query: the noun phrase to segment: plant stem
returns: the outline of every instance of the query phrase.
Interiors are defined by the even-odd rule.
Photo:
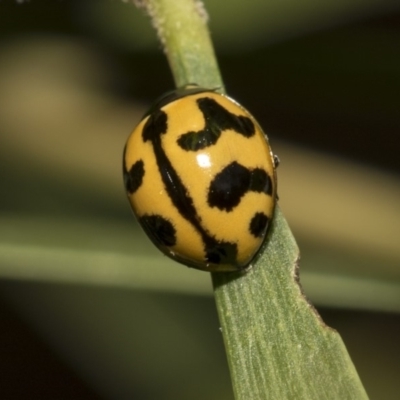
[[[223,85],[207,25],[208,16],[201,1],[187,0],[145,0],[140,2],[140,6],[145,9],[151,18],[169,62],[174,79],[176,87],[181,87],[187,84],[193,83],[206,88],[220,88],[223,92]]]
[[[277,206],[269,236],[251,269],[244,273],[216,273],[212,276],[217,307],[220,319],[236,400],[286,400],[296,399],[319,400],[355,400],[368,399],[340,336],[322,322],[315,310],[304,297],[298,281],[298,269],[299,249],[281,212]],[[205,12],[199,1],[189,0],[148,0],[140,2],[151,17],[167,55],[177,88],[191,82],[207,88],[223,88],[206,24]]]

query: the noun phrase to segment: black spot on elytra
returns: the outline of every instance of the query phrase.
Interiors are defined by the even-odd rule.
[[[234,265],[236,264],[237,250],[237,245],[234,243],[220,241],[216,241],[213,243],[208,243],[206,246],[206,262],[216,264],[221,264]]]
[[[222,210],[230,211],[239,204],[241,198],[248,190],[250,183],[250,177],[251,175],[249,170],[236,162],[233,162],[226,167],[214,177],[210,185],[208,193],[208,204],[212,207],[216,207]]]
[[[221,210],[229,212],[240,203],[241,198],[249,191],[263,192],[271,196],[272,192],[272,184],[271,179],[265,171],[259,168],[252,170],[247,168],[236,162],[232,162],[216,175],[212,181],[208,190],[208,204],[212,207],[216,207]]]
[[[167,115],[163,110],[157,109],[150,115],[145,124],[142,133],[142,137],[144,142],[149,141],[156,141],[160,140],[160,136],[166,133],[168,128],[167,119]]]
[[[145,215],[141,217],[140,216],[139,221],[150,238],[156,245],[163,245],[169,247],[176,245],[176,231],[174,227],[171,222],[161,216],[157,215]]]
[[[271,178],[264,169],[256,168],[255,169],[251,171],[250,186],[250,190],[253,191],[261,193],[262,192],[269,195],[272,195],[272,182]]]
[[[252,218],[249,227],[250,233],[257,238],[262,237],[265,233],[268,227],[269,221],[269,220],[268,216],[261,212],[257,212]]]
[[[129,171],[125,168],[125,161],[124,164],[124,181],[125,187],[128,193],[132,194],[142,185],[143,179],[145,172],[144,168],[144,164],[142,160],[138,160],[138,161],[134,163],[131,167]]]
[[[203,114],[205,122],[205,126],[204,129],[196,132],[193,131],[182,134],[177,141],[178,145],[183,149],[187,151],[196,151],[213,145],[217,142],[223,131],[228,130],[232,130],[246,137],[252,137],[255,133],[255,126],[251,119],[245,116],[238,116],[231,113],[213,99],[206,97],[197,100],[198,106]]]
[[[151,114],[145,124],[143,129],[142,136],[144,141],[151,141],[157,164],[164,186],[171,200],[182,216],[193,224],[197,228],[199,221],[193,201],[174,168],[170,160],[165,153],[162,144],[161,135],[167,133],[167,114],[163,111],[158,109]]]

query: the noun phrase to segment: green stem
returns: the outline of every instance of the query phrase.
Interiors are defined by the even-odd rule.
[[[326,400],[359,400],[368,398],[340,337],[336,332],[324,325],[314,308],[305,299],[297,279],[297,266],[299,251],[289,228],[278,206],[269,236],[251,269],[247,273],[216,274],[212,276],[216,300],[236,399],[245,400],[283,400],[288,399]],[[169,61],[177,88],[191,82],[210,88],[223,87],[206,24],[205,12],[199,1],[189,0],[148,0],[141,2],[151,16]]]
[[[187,84],[193,83],[206,88],[223,88],[222,79],[218,67],[207,25],[208,16],[201,1],[187,0],[145,0],[140,2],[140,6],[146,9],[158,34],[172,71],[176,87],[181,87]]]

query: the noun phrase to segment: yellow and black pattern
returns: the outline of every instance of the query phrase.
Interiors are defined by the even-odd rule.
[[[247,267],[263,242],[273,213],[276,196],[275,168],[272,154],[265,136],[257,123],[250,114],[230,98],[208,90],[190,87],[190,89],[177,91],[176,96],[169,94],[158,102],[144,118],[130,136],[125,147],[123,166],[125,187],[133,210],[141,225],[154,244],[170,257],[191,267],[209,271],[226,271],[239,270]]]

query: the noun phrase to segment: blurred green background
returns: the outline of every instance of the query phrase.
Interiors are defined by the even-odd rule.
[[[121,160],[125,140],[152,100],[174,86],[168,66],[148,19],[128,1],[97,0],[37,1],[0,1],[0,398],[5,399],[233,399],[209,274],[187,269],[166,259],[147,241],[132,216],[122,187]],[[398,399],[400,366],[400,137],[400,3],[387,0],[294,1],[260,0],[239,1],[205,0],[211,30],[228,93],[250,110],[263,126],[281,162],[278,172],[280,204],[301,248],[301,283],[327,324],[340,331],[371,399]]]

